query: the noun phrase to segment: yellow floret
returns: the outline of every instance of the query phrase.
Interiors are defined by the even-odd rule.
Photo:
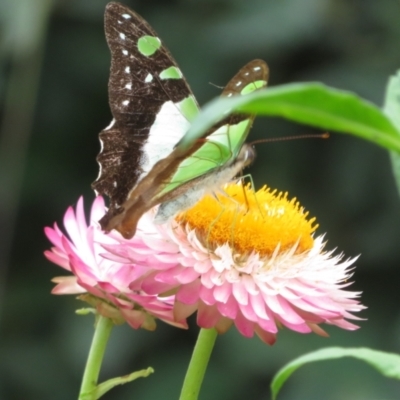
[[[270,255],[280,244],[280,251],[290,249],[298,242],[297,254],[313,247],[312,233],[319,227],[315,224],[315,218],[307,219],[308,215],[295,198],[288,200],[288,194],[269,189],[265,186],[256,193],[251,187],[238,184],[229,184],[224,188],[226,195],[218,193],[217,198],[207,195],[189,210],[181,214],[178,218],[181,222],[187,224],[197,232],[199,236],[205,238],[207,246],[214,246],[229,243],[239,254],[247,254],[255,251],[263,255]]]

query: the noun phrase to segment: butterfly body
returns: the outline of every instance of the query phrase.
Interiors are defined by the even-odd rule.
[[[156,224],[164,223],[178,213],[195,205],[204,195],[212,192],[216,192],[227,182],[228,182],[246,167],[252,163],[255,158],[255,150],[251,145],[244,144],[241,149],[238,156],[233,159],[231,163],[215,169],[209,173],[180,186],[175,192],[172,200],[166,200],[161,203],[154,220]]]
[[[99,178],[91,185],[97,192],[110,198],[109,210],[100,222],[103,230],[117,229],[123,236],[128,238],[134,235],[138,221],[143,214],[156,205],[161,204],[155,221],[162,222],[196,202],[205,193],[233,178],[242,168],[250,163],[254,153],[243,145],[253,119],[247,115],[231,115],[200,138],[193,140],[189,146],[181,146],[180,142],[189,128],[191,122],[200,110],[190,89],[176,63],[147,22],[137,14],[118,3],[108,3],[105,15],[105,33],[112,57],[109,84],[109,100],[114,121],[98,135],[103,148],[97,158],[100,166]],[[241,69],[224,89],[222,96],[238,95],[266,86],[268,68],[262,60],[254,60]]]

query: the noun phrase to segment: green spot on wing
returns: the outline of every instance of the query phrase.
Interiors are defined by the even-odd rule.
[[[139,38],[138,41],[137,45],[139,52],[145,56],[150,56],[154,54],[161,46],[161,42],[159,38],[152,36],[146,35]]]
[[[260,89],[266,86],[267,82],[263,80],[258,80],[250,83],[243,88],[241,92],[241,95],[245,95],[254,91],[258,89]]]
[[[162,71],[159,76],[161,80],[162,79],[180,79],[182,78],[182,74],[179,68],[175,67],[176,66],[172,66]]]
[[[195,99],[192,95],[191,95],[179,102],[177,105],[180,111],[188,121],[192,121],[198,114],[199,112],[199,108]]]

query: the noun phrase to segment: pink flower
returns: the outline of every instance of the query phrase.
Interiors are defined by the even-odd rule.
[[[145,272],[140,265],[118,260],[108,257],[104,247],[108,245],[112,246],[120,243],[118,233],[108,235],[103,232],[97,222],[105,213],[104,201],[101,197],[97,197],[92,206],[89,226],[85,220],[82,197],[80,198],[75,211],[69,206],[64,217],[64,226],[69,236],[66,236],[55,223],[54,228],[46,227],[45,233],[54,246],[50,251],[46,251],[45,255],[49,260],[62,267],[74,275],[53,278],[57,284],[52,291],[53,294],[81,294],[81,298],[96,307],[99,313],[111,318],[116,322],[121,322],[125,320],[134,328],[140,327],[151,330],[155,329],[155,323],[154,318],[158,318],[168,323],[181,327],[186,327],[186,320],[175,320],[173,313],[174,296],[166,296],[162,297],[157,294],[146,294],[133,284]]]
[[[226,188],[227,195],[219,196],[217,200],[210,196],[204,197],[196,206],[164,225],[156,226],[152,221],[155,211],[147,213],[140,221],[136,235],[128,241],[114,234],[107,240],[102,240],[102,247],[109,252],[107,258],[139,270],[138,276],[131,274],[130,290],[140,289],[149,295],[157,296],[161,293],[175,293],[174,314],[176,320],[182,321],[197,310],[197,324],[205,329],[215,327],[221,334],[234,324],[242,335],[250,338],[255,332],[265,343],[274,344],[279,327],[285,327],[300,333],[314,332],[323,335],[327,335],[319,324],[325,323],[349,330],[358,329],[347,319],[359,319],[351,314],[365,308],[356,299],[360,293],[344,290],[350,285],[351,267],[357,258],[343,260],[343,254],[334,256],[332,251],[325,252],[323,236],[313,237],[316,228],[315,219],[307,219],[307,215],[295,199],[288,200],[287,195],[264,188],[256,193],[239,185],[231,185]]]
[[[357,299],[361,293],[347,291],[355,258],[343,260],[343,254],[333,255],[333,251],[325,252],[323,236],[313,237],[317,226],[295,199],[288,200],[287,195],[264,188],[256,193],[239,185],[230,185],[225,189],[226,194],[217,197],[205,196],[196,206],[163,225],[155,225],[153,221],[156,210],[151,210],[140,219],[136,235],[131,239],[125,239],[117,232],[103,233],[97,222],[105,213],[103,200],[98,197],[93,204],[89,227],[84,219],[82,199],[78,203],[75,213],[71,207],[66,212],[64,222],[69,238],[63,234],[57,226],[46,228],[46,234],[55,247],[45,253],[49,260],[72,272],[72,276],[54,279],[57,285],[52,292],[58,294],[86,293],[84,299],[95,305],[100,313],[120,320],[126,320],[134,327],[154,328],[154,317],[184,328],[185,318],[197,311],[197,324],[204,328],[215,328],[222,334],[234,324],[242,335],[250,338],[255,332],[265,343],[274,344],[279,328],[285,327],[297,332],[327,335],[320,325],[326,323],[350,330],[359,328],[347,320],[357,319],[352,313],[365,309]]]

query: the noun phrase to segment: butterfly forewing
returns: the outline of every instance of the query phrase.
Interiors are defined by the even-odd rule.
[[[190,124],[189,120],[196,113],[197,105],[192,94],[177,65],[152,28],[137,14],[119,3],[108,3],[105,14],[105,29],[107,42],[112,55],[109,85],[109,103],[114,118],[110,125],[101,132],[99,136],[103,147],[97,158],[100,166],[100,174],[92,186],[99,193],[110,197],[110,213],[118,213],[118,209],[128,198],[129,194],[158,161],[166,157],[186,132]]]

